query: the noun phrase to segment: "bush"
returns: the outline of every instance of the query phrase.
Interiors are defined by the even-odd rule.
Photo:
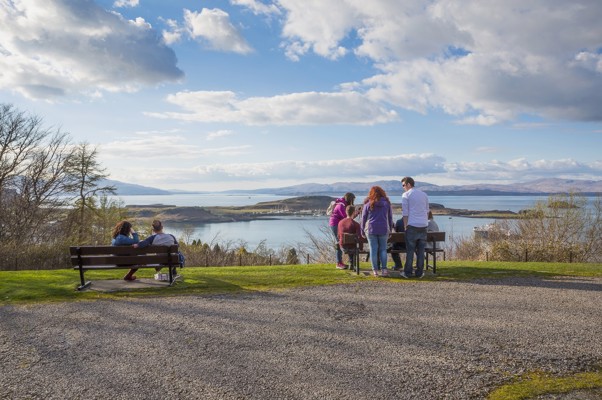
[[[517,220],[496,223],[488,233],[486,238],[475,237],[463,240],[456,248],[456,258],[476,260],[516,261],[567,262],[600,262],[602,258],[602,244],[599,239],[602,235],[602,210],[600,196],[589,206],[586,196],[570,193],[550,196],[547,201],[537,203],[533,209],[523,210]]]

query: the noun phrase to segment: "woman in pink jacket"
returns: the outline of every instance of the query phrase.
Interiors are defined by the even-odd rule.
[[[329,225],[333,233],[335,240],[337,267],[339,269],[344,269],[348,267],[347,265],[343,263],[342,256],[342,251],[338,242],[338,226],[339,222],[347,217],[346,212],[346,207],[349,205],[354,205],[355,195],[348,192],[341,198],[335,199],[335,206],[331,215],[330,216]]]

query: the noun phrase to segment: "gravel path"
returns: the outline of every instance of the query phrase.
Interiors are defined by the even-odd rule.
[[[266,293],[251,293],[215,296],[189,296],[0,307],[0,398],[15,399],[457,399],[484,398],[491,389],[526,371],[539,370],[559,374],[589,370],[602,365],[602,278],[543,280],[535,277],[465,282],[368,280],[351,285],[325,286]]]

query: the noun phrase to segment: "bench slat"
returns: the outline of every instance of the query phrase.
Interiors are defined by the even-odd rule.
[[[76,256],[80,253],[82,256],[97,255],[141,255],[151,253],[165,253],[171,251],[173,254],[178,252],[178,245],[164,246],[155,245],[142,248],[135,248],[131,246],[70,246],[70,252],[71,256]]]
[[[71,265],[76,266],[80,265],[85,266],[95,265],[97,266],[104,265],[110,265],[133,264],[137,265],[154,264],[166,264],[170,262],[174,265],[178,264],[178,253],[172,253],[171,255],[167,254],[146,255],[132,256],[122,255],[124,256],[88,256],[79,258],[78,256],[71,256]]]
[[[367,238],[359,237],[354,234],[350,233],[343,233],[343,245],[353,245],[359,243],[367,243]],[[438,232],[432,231],[427,233],[427,242],[431,242],[433,241],[437,242],[441,241],[445,241],[446,232]],[[405,232],[394,232],[389,235],[388,242],[391,243],[405,243]]]

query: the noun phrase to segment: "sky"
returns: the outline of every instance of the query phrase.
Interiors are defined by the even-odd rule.
[[[419,181],[437,184],[513,183],[545,178],[602,180],[602,2],[598,0],[429,0],[276,0],[0,0],[0,102],[43,118],[45,127],[69,133],[73,143],[89,143],[98,150],[98,160],[113,180],[172,190],[209,191],[270,188],[306,183],[367,182],[412,176]]]

